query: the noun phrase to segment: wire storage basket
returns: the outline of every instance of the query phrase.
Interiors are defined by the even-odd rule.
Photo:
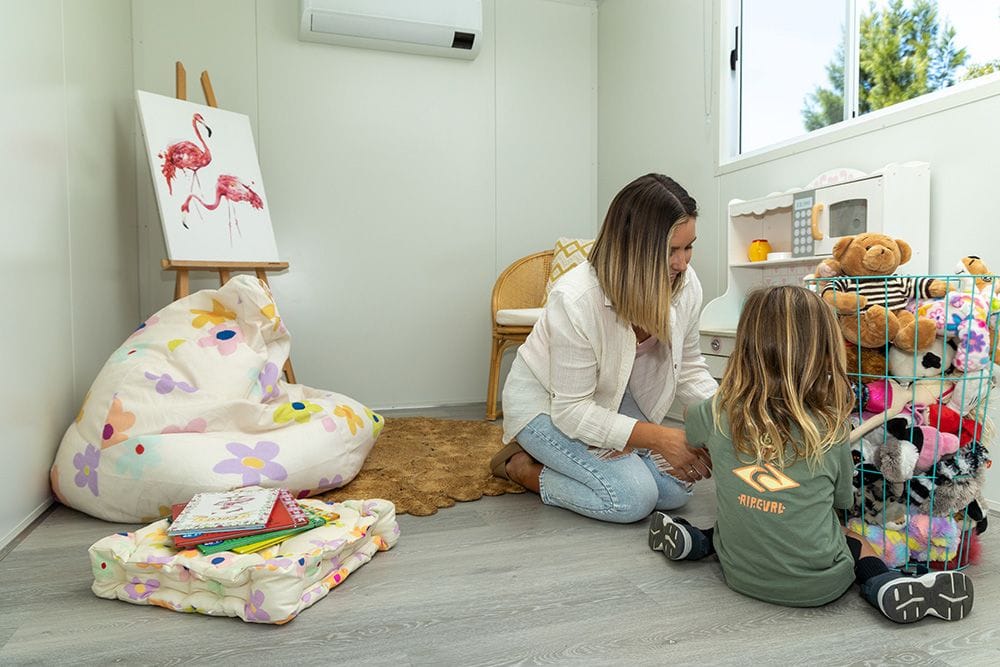
[[[992,389],[996,383],[1000,321],[1000,295],[993,290],[1000,282],[994,274],[949,274],[806,278],[807,286],[817,291],[837,310],[846,346],[848,375],[855,391],[851,438],[854,461],[854,507],[843,516],[849,530],[865,537],[890,568],[904,571],[963,569],[979,559],[979,536],[986,528],[986,509],[982,493],[986,471],[991,463],[988,447],[996,433],[987,413]]]

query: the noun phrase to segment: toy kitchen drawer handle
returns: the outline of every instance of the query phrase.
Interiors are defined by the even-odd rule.
[[[722,346],[721,341],[717,338],[713,338],[710,343],[711,349],[715,352],[719,352]]]
[[[817,203],[812,206],[811,223],[812,236],[814,240],[823,240],[823,235],[819,228],[819,217],[824,207],[823,203]]]

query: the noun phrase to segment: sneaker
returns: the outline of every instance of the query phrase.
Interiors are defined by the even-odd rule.
[[[649,529],[649,547],[655,551],[662,551],[670,560],[681,560],[691,552],[692,539],[686,527],[680,523],[676,522],[668,515],[661,511],[655,511],[652,516]]]
[[[889,619],[898,623],[911,623],[930,615],[949,621],[962,619],[971,611],[974,597],[973,583],[962,571],[935,571],[913,578],[898,575],[881,584],[875,596],[878,608]]]

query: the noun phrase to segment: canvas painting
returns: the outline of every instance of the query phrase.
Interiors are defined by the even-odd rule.
[[[246,115],[142,91],[136,91],[140,118],[169,259],[180,260],[265,262],[279,260],[274,234],[249,120]]]

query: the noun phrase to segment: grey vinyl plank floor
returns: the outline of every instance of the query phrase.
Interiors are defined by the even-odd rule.
[[[208,617],[100,599],[92,594],[87,546],[107,534],[136,527],[110,524],[57,505],[0,560],[0,665],[125,664],[191,664],[504,665],[508,664],[645,665],[1000,665],[1000,529],[996,524],[983,535],[983,561],[968,570],[976,585],[976,608],[966,620],[949,623],[933,619],[902,627],[883,619],[852,590],[833,604],[813,609],[784,608],[743,597],[726,587],[717,562],[672,563],[646,547],[646,522],[627,525],[602,524],[541,503],[532,493],[488,498],[443,509],[430,517],[399,516],[401,535],[397,545],[358,570],[329,595],[286,626],[249,625],[237,619]],[[714,514],[714,487],[702,482],[683,514],[697,523],[710,523]],[[481,406],[418,413],[466,419],[481,418]],[[408,415],[411,411],[384,411],[387,417]]]

